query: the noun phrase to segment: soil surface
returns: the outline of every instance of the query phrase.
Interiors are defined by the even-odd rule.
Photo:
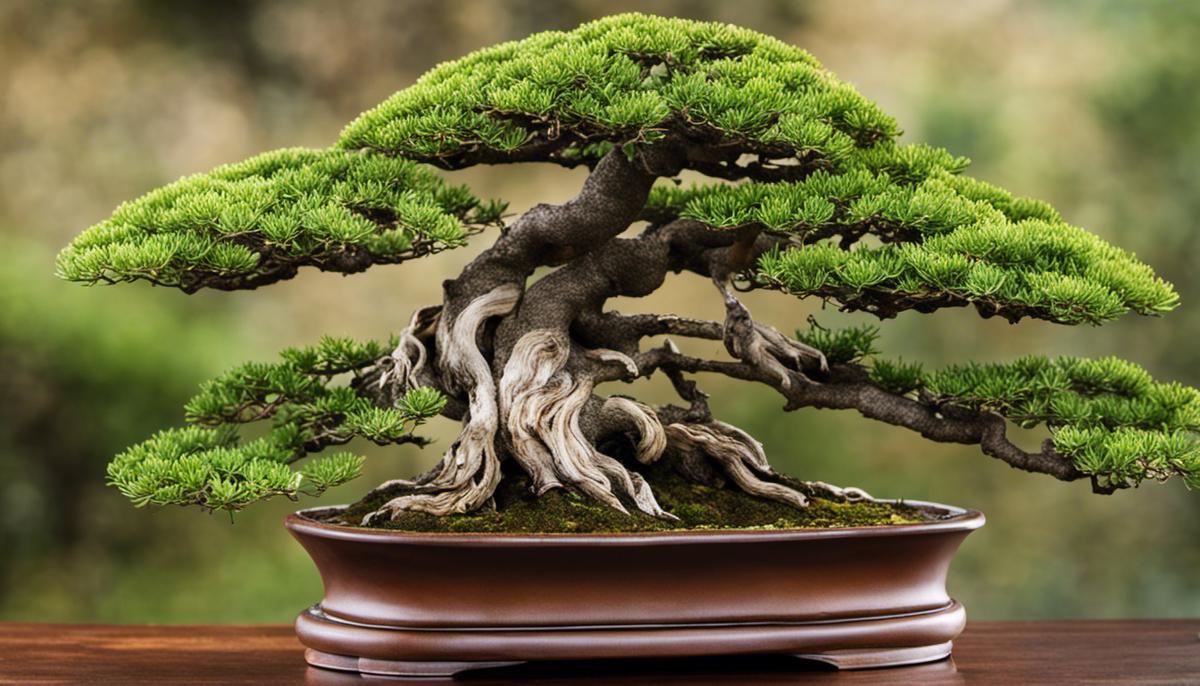
[[[666,521],[636,513],[627,515],[571,490],[555,489],[537,498],[529,491],[527,481],[509,474],[501,483],[495,495],[496,508],[464,515],[436,516],[420,513],[404,513],[400,518],[375,527],[417,532],[498,533],[614,533],[683,530],[744,529],[800,529],[907,524],[933,521],[938,517],[924,509],[900,503],[868,502],[854,503],[811,497],[809,507],[801,509],[749,495],[730,486],[713,486],[693,483],[671,469],[650,467],[642,471],[664,509],[678,517],[680,521]],[[331,523],[358,526],[364,516],[381,506],[390,497],[385,493],[354,503]]]

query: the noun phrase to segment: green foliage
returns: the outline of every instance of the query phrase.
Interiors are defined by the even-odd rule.
[[[177,181],[119,207],[109,219],[84,231],[58,256],[58,274],[64,278],[91,283],[142,280],[192,291],[205,287],[225,289],[247,288],[292,277],[299,266],[311,265],[327,271],[356,272],[378,263],[393,263],[463,244],[470,233],[485,225],[498,223],[504,205],[480,201],[462,187],[448,186],[433,173],[411,161],[367,153],[289,149],[269,153]]]
[[[843,364],[855,362],[878,353],[874,346],[879,334],[878,327],[866,325],[836,329],[823,328],[811,315],[808,320],[808,328],[795,331],[797,340],[821,351],[830,364]]]
[[[333,384],[334,377],[349,372],[355,379],[388,348],[380,343],[325,337],[316,346],[283,350],[281,363],[246,363],[207,383],[186,406],[187,419],[194,426],[165,430],[117,455],[108,466],[108,481],[138,505],[197,505],[206,509],[239,509],[252,502],[280,495],[295,499],[300,494],[315,495],[359,475],[363,458],[347,453],[338,453],[312,460],[298,471],[289,466],[312,452],[361,437],[381,445],[422,441],[411,433],[418,424],[442,411],[446,398],[431,388],[413,389],[399,399],[394,407],[379,407],[349,386]],[[272,420],[272,429],[260,438],[242,443],[234,425],[268,419]]]
[[[721,229],[757,224],[768,230],[788,234],[811,247],[766,255],[760,262],[757,275],[764,284],[802,296],[815,295],[836,300],[849,310],[862,309],[887,317],[903,310],[974,304],[984,313],[1016,320],[1026,315],[1067,324],[1103,322],[1129,311],[1156,315],[1177,306],[1175,290],[1132,255],[1062,221],[1055,209],[1040,201],[1016,197],[996,186],[956,174],[966,163],[938,149],[910,146],[889,152],[878,147],[844,162],[838,172],[818,171],[797,182],[699,186],[688,189],[655,187],[647,207],[652,216],[691,218]],[[848,249],[866,235],[886,245]],[[838,246],[819,242],[827,238],[838,239]]]
[[[1070,456],[1081,471],[1096,476],[1101,485],[1118,487],[1138,483],[1147,478],[1163,480],[1179,474],[1189,488],[1200,488],[1200,447],[1193,436],[1184,431],[1150,431],[1124,427],[1112,430],[1095,427],[1065,426],[1054,431],[1054,445],[1060,453]]]
[[[1191,488],[1200,488],[1200,443],[1195,435],[1200,429],[1200,390],[1174,383],[1157,383],[1144,368],[1113,356],[1099,359],[1029,356],[1007,363],[959,365],[927,373],[920,364],[874,358],[875,327],[854,327],[837,330],[823,328],[810,317],[808,330],[796,332],[798,339],[821,350],[833,364],[863,362],[872,382],[890,393],[908,396],[942,411],[952,408],[995,413],[1026,428],[1048,426],[1055,450],[1102,486],[1120,487],[1133,486],[1148,478],[1164,480],[1177,475]]]
[[[597,155],[599,143],[653,142],[674,136],[711,146],[730,146],[776,159],[793,158],[815,167],[838,167],[862,157],[876,168],[906,169],[916,154],[894,145],[898,125],[875,105],[829,73],[809,53],[762,34],[725,24],[624,13],[595,21],[568,32],[550,31],[488,48],[438,67],[347,126],[339,144],[346,148],[370,148],[454,166],[489,160],[537,158],[569,162]]]
[[[694,186],[685,190],[672,186],[656,186],[647,205],[653,210],[669,215],[693,219],[721,229],[756,224],[771,230],[791,233],[802,239],[832,235],[853,238],[867,233],[888,240],[911,240],[948,233],[963,226],[986,221],[1021,221],[1032,218],[1059,224],[1060,216],[1046,204],[1014,196],[990,184],[948,172],[940,158],[923,157],[925,163],[911,169],[903,176],[875,166],[876,160],[857,160],[842,173],[816,172],[797,182]],[[913,150],[932,151],[922,146],[911,146]]]
[[[323,336],[317,345],[294,348],[287,348],[280,352],[281,358],[291,366],[304,373],[311,374],[332,375],[360,369],[369,365],[383,355],[395,348],[398,341],[394,338],[385,343],[374,341],[362,342],[343,337]]]
[[[872,382],[891,393],[915,397],[918,401],[940,408],[953,407],[998,414],[1028,429],[1045,424],[1050,430],[1055,450],[1073,461],[1079,470],[1095,478],[1100,486],[1132,486],[1147,478],[1163,480],[1179,475],[1190,488],[1200,488],[1200,444],[1194,434],[1200,431],[1200,391],[1175,383],[1156,383],[1142,367],[1114,357],[1100,359],[1025,357],[1008,364],[968,364],[926,373],[920,364],[874,358],[875,327],[854,327],[837,330],[822,328],[811,317],[809,329],[797,332],[798,339],[821,350],[834,365],[871,359],[865,364]]]
[[[445,406],[447,399],[435,389],[426,387],[421,387],[410,390],[398,401],[397,406],[402,412],[415,417],[430,417],[439,414]]]
[[[762,283],[803,297],[811,295],[832,299],[851,310],[862,309],[887,317],[906,309],[932,310],[938,307],[974,304],[986,314],[1016,319],[1027,316],[1068,324],[1099,323],[1130,311],[1155,315],[1175,308],[1178,298],[1172,287],[1130,254],[1081,229],[1066,224],[1050,206],[1014,196],[994,186],[932,167],[919,182],[899,180],[887,172],[865,167],[839,174],[816,172],[800,182],[704,186],[687,189],[656,187],[648,207],[657,217],[688,217],[722,229],[754,224],[792,237],[808,246],[764,255],[756,273]],[[882,245],[850,247],[866,235]]]
[[[1034,218],[1014,223],[1004,218],[989,218],[926,238],[923,242],[843,249],[828,242],[766,254],[759,260],[757,275],[763,284],[801,296],[813,295],[838,301],[847,310],[864,310],[885,318],[907,309],[929,312],[940,307],[974,305],[986,316],[999,315],[1012,321],[1032,317],[1065,324],[1100,323],[1131,311],[1149,315],[1160,314],[1175,308],[1179,299],[1173,288],[1132,255],[1077,227]]]
[[[874,361],[870,369],[871,379],[886,390],[899,395],[905,395],[914,391],[921,385],[923,370],[919,363],[907,363],[900,360],[892,361],[884,359],[879,359]]]
[[[307,463],[301,471],[302,478],[311,483],[319,490],[324,490],[353,479],[360,475],[364,459],[363,457],[344,452],[339,452],[313,460]]]
[[[939,407],[951,406],[998,414],[1028,429],[1040,425],[1049,426],[1056,451],[1073,460],[1079,470],[1095,477],[1100,485],[1132,486],[1147,478],[1181,477],[1189,487],[1200,487],[1200,444],[1194,434],[1200,430],[1200,391],[1175,383],[1156,383],[1142,367],[1115,357],[1092,359],[1028,356],[1006,364],[971,364],[946,368],[935,372],[923,372],[919,366],[875,360],[870,369],[871,379],[891,392],[906,394],[918,391],[920,401]]]

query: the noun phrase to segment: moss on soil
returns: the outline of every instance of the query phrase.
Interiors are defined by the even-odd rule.
[[[886,525],[924,522],[933,519],[932,514],[913,506],[880,502],[848,503],[811,497],[809,508],[801,509],[751,496],[733,488],[707,486],[688,481],[669,468],[651,469],[643,473],[654,489],[660,505],[680,519],[676,522],[659,520],[642,514],[625,515],[574,491],[556,489],[538,498],[531,494],[525,481],[511,476],[503,480],[496,494],[496,510],[440,517],[421,513],[405,513],[399,519],[382,524],[378,528],[419,532],[496,533],[586,533],[721,529],[799,529]],[[386,493],[352,504],[339,523],[357,525],[364,516],[387,501]]]

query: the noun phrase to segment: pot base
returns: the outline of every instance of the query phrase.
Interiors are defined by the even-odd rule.
[[[962,605],[953,600],[948,606],[933,611],[890,616],[789,623],[744,623],[660,625],[605,627],[572,626],[508,629],[496,628],[426,629],[353,623],[331,617],[316,605],[298,616],[296,632],[307,647],[306,662],[316,667],[375,675],[411,677],[444,677],[467,671],[544,660],[671,657],[748,654],[784,654],[824,662],[842,670],[908,665],[944,659],[951,653],[951,639],[959,635],[966,621]]]

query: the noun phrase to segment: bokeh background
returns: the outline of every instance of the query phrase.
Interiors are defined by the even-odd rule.
[[[292,502],[270,502],[230,517],[180,509],[136,510],[102,481],[111,454],[182,418],[181,405],[201,380],[245,359],[269,359],[282,346],[312,342],[323,333],[381,338],[399,328],[413,308],[438,301],[438,282],[466,262],[480,245],[348,278],[313,272],[256,293],[183,293],[139,285],[86,288],[54,280],[53,255],[79,230],[106,217],[118,203],[179,177],[276,147],[331,144],[342,126],[437,63],[493,43],[628,10],[735,22],[801,45],[900,119],[907,136],[971,156],[975,176],[1053,202],[1068,219],[1136,252],[1177,285],[1186,306],[1165,319],[1127,318],[1100,329],[980,320],[970,312],[907,313],[882,325],[885,352],[930,364],[1007,359],[1030,352],[1128,356],[1163,377],[1200,384],[1200,172],[1200,2],[846,1],[589,1],[350,0],[6,2],[0,3],[0,579],[0,619],[104,622],[285,622],[320,594],[316,571],[280,525]],[[969,447],[937,444],[851,414],[813,411],[785,415],[771,391],[709,379],[716,411],[762,439],[776,465],[801,477],[862,486],[877,495],[935,500],[982,508],[990,523],[967,542],[952,571],[952,591],[976,618],[1194,616],[1200,613],[1200,496],[1172,482],[1102,498],[1087,487],[1014,471]],[[454,173],[481,194],[507,198],[515,209],[570,197],[583,175],[536,165]],[[352,500],[379,480],[413,473],[437,459],[436,447],[372,451],[366,476],[321,498],[326,504]],[[748,298],[755,315],[788,331],[814,312],[826,326],[865,321],[769,292]],[[649,299],[617,306],[719,318],[720,302],[683,276]],[[444,446],[456,427],[439,420],[427,428]],[[664,389],[649,383],[636,391],[658,398]]]

